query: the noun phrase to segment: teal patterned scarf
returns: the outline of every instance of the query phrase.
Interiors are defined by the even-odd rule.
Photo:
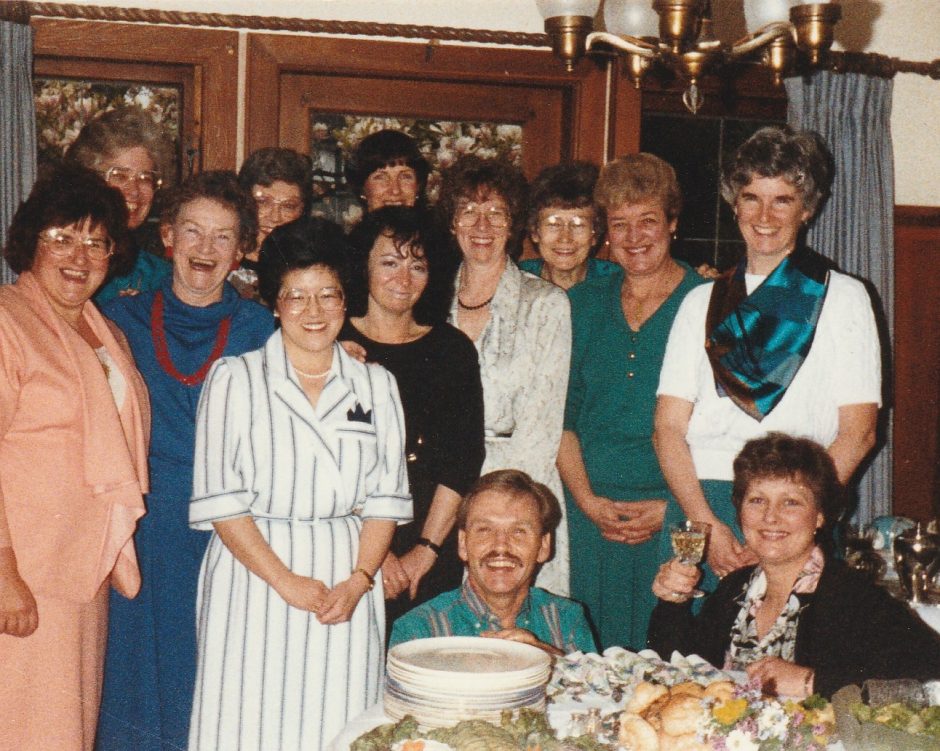
[[[706,325],[706,348],[720,396],[729,396],[735,404],[754,419],[760,421],[769,414],[780,401],[802,365],[811,347],[828,286],[830,262],[810,249],[799,249],[787,256],[755,291],[748,296],[745,284],[745,262],[715,281],[710,300]]]

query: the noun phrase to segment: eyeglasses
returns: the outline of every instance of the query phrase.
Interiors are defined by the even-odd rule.
[[[474,227],[482,215],[490,227],[496,229],[506,228],[510,222],[509,214],[505,209],[499,206],[488,206],[471,202],[457,208],[455,220],[456,226],[463,228]]]
[[[316,299],[320,307],[327,312],[337,312],[343,310],[344,302],[344,292],[338,288],[326,287],[314,293],[292,288],[279,295],[278,299],[291,314],[298,314],[305,310],[313,297]]]
[[[259,212],[270,212],[278,208],[285,213],[293,215],[299,215],[303,208],[303,204],[300,200],[292,198],[278,199],[259,192],[254,193],[253,195]]]
[[[50,228],[43,231],[39,236],[53,254],[57,256],[69,256],[77,247],[82,247],[90,259],[98,261],[104,260],[113,254],[114,246],[110,239],[91,237],[82,237],[68,230],[57,228]]]
[[[563,230],[568,229],[572,236],[583,238],[589,236],[593,231],[593,221],[587,217],[579,216],[564,217],[559,215],[550,215],[539,223],[539,230],[546,235],[556,235],[561,234]]]
[[[162,187],[162,179],[159,172],[154,170],[136,171],[125,167],[112,166],[103,173],[105,181],[110,185],[120,189],[125,188],[135,183],[137,187],[154,191]]]

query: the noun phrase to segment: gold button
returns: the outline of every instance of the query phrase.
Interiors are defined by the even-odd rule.
[[[628,355],[629,359],[634,360],[632,359],[636,359],[636,353],[634,352],[630,352]]]
[[[627,374],[628,378],[633,378],[634,376],[634,372],[632,371],[628,371]]]

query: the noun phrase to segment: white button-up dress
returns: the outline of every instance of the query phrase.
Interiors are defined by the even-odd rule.
[[[261,350],[218,361],[210,372],[198,407],[193,492],[189,523],[196,529],[212,529],[212,522],[251,515],[265,539],[293,572],[320,580],[330,587],[352,575],[356,562],[363,519],[411,520],[412,508],[403,453],[405,431],[397,387],[392,375],[379,366],[357,363],[335,345],[332,369],[315,408],[304,394],[288,361],[279,330]],[[291,607],[259,577],[249,572],[214,534],[202,565],[197,610],[198,663],[189,744],[190,751],[323,749],[350,719],[378,700],[384,661],[384,602],[381,581],[361,599],[348,623],[322,626],[313,614]]]

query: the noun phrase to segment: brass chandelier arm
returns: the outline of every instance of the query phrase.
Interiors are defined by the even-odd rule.
[[[586,46],[590,51],[596,42],[606,44],[620,50],[647,58],[656,58],[660,53],[660,48],[641,39],[630,37],[623,37],[607,32],[593,32],[587,36]]]
[[[790,24],[782,22],[769,24],[753,34],[734,43],[729,52],[729,57],[734,58],[742,57],[764,48],[771,42],[777,39],[789,37],[795,41],[795,32]]]

